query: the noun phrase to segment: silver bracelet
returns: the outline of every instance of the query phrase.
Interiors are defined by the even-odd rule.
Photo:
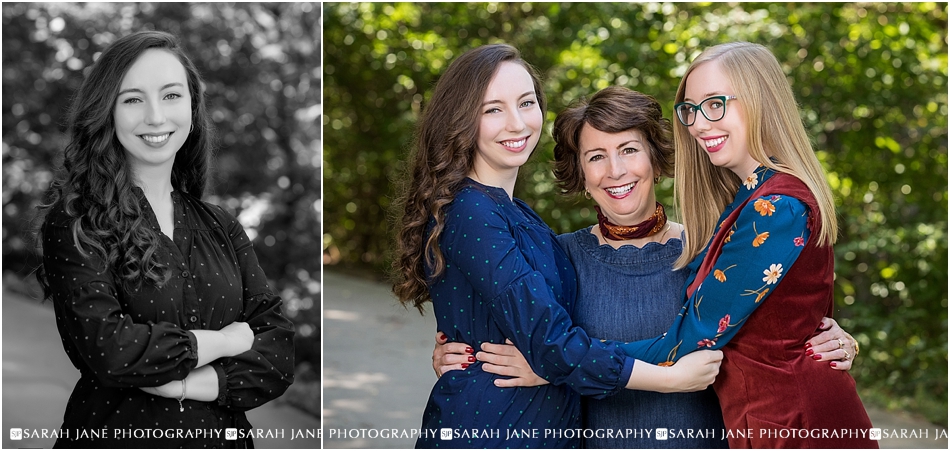
[[[184,408],[182,403],[185,398],[186,394],[185,386],[185,379],[182,379],[181,382],[182,388],[182,392],[181,396],[178,400],[180,407],[180,412],[184,412]]]

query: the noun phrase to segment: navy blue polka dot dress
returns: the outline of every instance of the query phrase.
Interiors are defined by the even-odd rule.
[[[580,411],[579,394],[600,397],[608,396],[623,389],[632,371],[634,361],[622,353],[615,342],[591,338],[571,322],[570,313],[575,301],[577,281],[571,262],[557,243],[555,234],[523,201],[510,199],[504,189],[482,185],[469,179],[447,208],[445,228],[439,244],[446,261],[446,269],[430,287],[438,328],[453,341],[469,343],[478,353],[483,342],[502,344],[507,337],[520,349],[536,373],[552,383],[537,387],[497,388],[492,381],[503,377],[484,372],[479,361],[464,370],[449,371],[438,380],[432,391],[423,416],[423,431],[415,446],[422,448],[574,448],[579,446]],[[443,428],[452,430],[451,440],[445,440],[441,434]]]
[[[161,288],[146,282],[137,292],[123,289],[100,259],[81,253],[74,243],[70,218],[59,203],[51,208],[42,230],[44,262],[58,327],[66,353],[81,375],[69,399],[61,428],[71,434],[56,441],[56,447],[107,448],[212,448],[253,447],[251,439],[228,440],[223,436],[226,428],[252,429],[244,413],[281,395],[293,381],[294,364],[293,325],[281,312],[282,299],[271,290],[241,223],[219,207],[183,193],[173,192],[174,222],[173,240],[160,233],[160,244],[155,255],[173,271],[170,280]],[[185,378],[197,365],[198,348],[192,329],[218,330],[235,321],[247,322],[255,336],[251,350],[231,358],[222,358],[210,363],[218,375],[218,400],[210,402],[183,400],[183,412],[177,400],[148,394],[137,387],[153,387]],[[157,231],[160,227],[140,188],[135,188],[147,224]],[[185,431],[180,434],[144,437],[144,431]],[[101,431],[107,427],[110,432],[107,439],[98,439],[89,431]]]

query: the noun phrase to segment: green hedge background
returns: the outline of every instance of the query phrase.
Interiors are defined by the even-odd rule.
[[[389,207],[394,196],[393,181],[402,174],[414,124],[440,73],[460,53],[485,43],[504,42],[514,45],[542,72],[550,105],[546,120],[547,134],[523,171],[515,195],[525,200],[559,233],[590,225],[596,220],[589,201],[559,196],[553,182],[550,128],[556,113],[573,100],[610,85],[622,85],[657,97],[670,118],[674,91],[688,64],[704,47],[733,40],[759,42],[771,48],[783,65],[836,197],[842,228],[836,251],[836,318],[861,342],[862,352],[853,371],[866,403],[917,411],[938,424],[947,424],[947,205],[947,76],[948,68],[947,5],[943,3],[694,4],[674,3],[618,4],[517,3],[331,4],[324,5],[324,162],[325,201],[324,262],[331,267],[371,271],[372,277],[383,278],[393,241]],[[658,199],[671,206],[672,180],[662,182]]]

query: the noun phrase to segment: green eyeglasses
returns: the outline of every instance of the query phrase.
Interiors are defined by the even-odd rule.
[[[694,124],[696,119],[696,110],[700,111],[707,120],[711,122],[719,121],[724,117],[726,110],[726,101],[737,99],[736,95],[719,95],[706,98],[697,105],[687,102],[682,102],[675,105],[674,109],[679,120],[683,125],[688,127]]]

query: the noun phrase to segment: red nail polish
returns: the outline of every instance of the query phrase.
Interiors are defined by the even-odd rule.
[[[806,343],[804,347],[806,349],[808,349],[812,347],[812,344],[810,343]]]
[[[477,361],[476,360],[475,356],[470,356],[472,355],[468,356],[468,361],[473,363],[473,362]]]
[[[821,354],[815,354],[811,357],[815,360],[820,360],[821,358]]]
[[[470,354],[474,352],[473,348],[471,347],[466,347],[465,352]]]
[[[469,364],[467,363],[462,363],[461,365],[462,369],[467,369],[469,366]]]
[[[831,363],[830,361],[830,365],[833,369],[834,368],[837,366],[837,362],[833,361]]]
[[[812,349],[807,349],[805,353],[807,355],[805,356],[810,356],[814,354],[814,350]]]
[[[440,341],[444,341],[447,340],[447,336],[444,334],[440,334]]]

